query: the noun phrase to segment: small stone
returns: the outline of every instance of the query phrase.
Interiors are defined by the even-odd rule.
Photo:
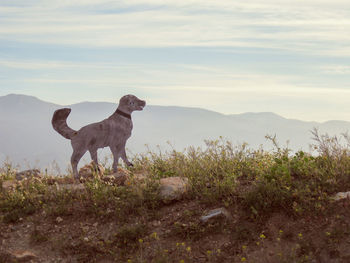
[[[10,257],[16,262],[29,262],[33,260],[37,259],[37,257],[33,252],[29,251],[13,251],[15,252],[10,252]]]
[[[157,227],[161,225],[161,222],[156,220],[152,222],[152,225],[155,227]]]
[[[141,184],[145,183],[147,176],[145,174],[141,173],[136,173],[138,174],[128,175],[127,179],[125,183],[127,185]]]
[[[117,172],[115,173],[119,174],[123,174],[127,176],[130,176],[130,171],[121,167],[118,167]]]
[[[57,223],[60,223],[64,220],[60,217],[57,217],[56,220]]]
[[[81,180],[85,180],[92,179],[97,176],[98,177],[103,177],[105,170],[103,166],[99,164],[98,164],[97,168],[94,162],[92,161],[91,163],[84,166],[79,170],[79,177]]]
[[[117,173],[114,173],[110,175],[104,177],[103,180],[105,182],[110,183],[114,185],[124,185],[125,182],[127,178],[127,175],[118,171]]]
[[[88,237],[84,237],[84,241],[87,242],[89,242],[89,238]]]
[[[178,200],[182,198],[183,194],[187,191],[189,187],[188,182],[188,178],[178,177],[167,177],[169,178],[164,178],[160,179],[160,196],[163,200],[166,203],[174,200]]]
[[[226,243],[225,242],[223,246],[225,247],[223,248],[227,248],[231,246],[231,243],[227,242]]]
[[[344,199],[350,199],[350,191],[346,192],[340,192],[333,196],[333,200],[338,201]]]
[[[98,225],[98,222],[97,222],[92,225],[95,227],[99,226]]]
[[[227,219],[232,219],[232,217],[230,213],[227,209],[223,208],[217,208],[219,209],[214,209],[210,211],[209,211],[207,215],[201,217],[200,220],[203,223],[205,223],[212,219],[217,218],[221,218],[223,217]]]
[[[41,173],[40,170],[36,169],[29,169],[31,170],[27,170],[16,173],[15,177],[17,180],[30,179],[34,177],[39,178]]]

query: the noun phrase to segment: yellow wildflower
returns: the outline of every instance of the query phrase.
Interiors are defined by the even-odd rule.
[[[159,239],[157,233],[158,232],[153,232],[151,235],[151,237],[155,239]]]

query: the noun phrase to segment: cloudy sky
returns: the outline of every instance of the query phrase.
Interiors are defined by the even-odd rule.
[[[154,105],[173,105],[205,108],[228,114],[271,111],[289,118],[323,121],[333,119],[350,120],[350,0],[295,0],[291,1],[277,0],[134,0],[120,1],[98,0],[0,0],[0,96],[12,93],[34,95],[44,100],[61,104],[67,104],[85,101],[116,101],[125,93],[132,93]]]

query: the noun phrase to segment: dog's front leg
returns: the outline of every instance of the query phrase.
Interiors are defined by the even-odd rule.
[[[110,147],[111,151],[113,155],[113,162],[112,167],[114,172],[117,172],[118,163],[121,153],[120,155],[120,150],[119,152],[117,147]]]
[[[127,158],[125,148],[123,148],[121,156],[122,160],[126,163],[126,165],[130,166],[134,166]]]

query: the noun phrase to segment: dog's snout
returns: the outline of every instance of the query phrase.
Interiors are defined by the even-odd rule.
[[[146,101],[141,101],[141,104],[144,108],[146,105]]]

